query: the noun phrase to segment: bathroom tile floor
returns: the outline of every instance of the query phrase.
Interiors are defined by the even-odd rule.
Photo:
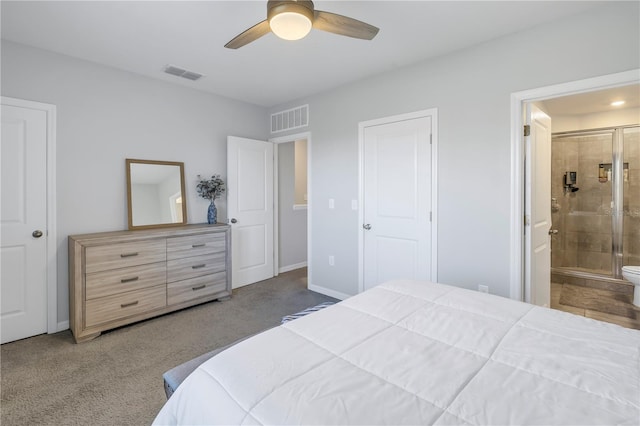
[[[640,308],[632,305],[632,289],[623,288],[620,290],[596,289],[589,287],[564,283],[551,283],[551,308],[603,321],[620,325],[627,328],[640,329]]]

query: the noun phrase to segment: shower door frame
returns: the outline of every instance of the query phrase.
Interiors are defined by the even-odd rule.
[[[524,220],[525,178],[524,155],[524,113],[527,103],[564,96],[601,90],[616,87],[640,83],[640,69],[634,69],[628,71],[548,86],[511,93],[511,197],[510,204],[511,208],[510,233],[510,298],[523,301],[530,300],[530,291],[526,292],[524,288],[525,278],[525,264],[530,262],[530,259],[525,259],[524,235],[525,225]]]
[[[622,271],[624,250],[623,243],[624,202],[623,198],[624,166],[624,130],[631,128],[640,128],[640,124],[633,124],[600,128],[561,132],[553,133],[551,137],[564,138],[597,135],[611,135],[612,160],[612,179],[611,214],[611,235],[612,239],[611,250],[611,277],[618,279],[622,279]],[[563,268],[569,269],[572,267],[564,266]],[[593,274],[590,271],[588,275]],[[552,266],[552,270],[556,269]]]

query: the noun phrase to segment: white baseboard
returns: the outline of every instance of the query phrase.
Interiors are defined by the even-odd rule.
[[[315,292],[328,296],[341,300],[344,300],[351,297],[352,296],[344,293],[338,292],[334,290],[323,287],[317,286],[312,284],[308,284],[308,289]]]
[[[279,268],[279,273],[282,273],[298,269],[305,267],[307,267],[307,261],[291,265],[285,266]]]
[[[57,331],[55,332],[59,332],[67,330],[70,328],[69,322],[68,320],[66,321],[58,322],[57,325]]]

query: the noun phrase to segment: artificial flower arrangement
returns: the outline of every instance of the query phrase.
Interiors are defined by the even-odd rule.
[[[200,180],[197,186],[197,192],[201,197],[212,201],[220,197],[225,191],[225,183],[218,173],[207,180]]]
[[[225,191],[225,183],[222,179],[219,174],[212,176],[210,179],[206,180],[201,179],[197,185],[197,191],[200,196],[210,201],[210,203],[207,214],[207,222],[210,224],[217,224],[217,208],[215,205],[214,200],[220,197]]]

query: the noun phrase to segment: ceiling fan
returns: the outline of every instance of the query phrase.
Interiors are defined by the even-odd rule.
[[[306,36],[312,28],[354,38],[369,40],[373,39],[380,30],[376,27],[355,19],[332,13],[314,9],[314,3],[309,0],[268,0],[267,5],[267,19],[257,24],[238,35],[226,44],[225,48],[236,49],[256,40],[268,33],[272,32],[281,38],[288,40],[297,40]]]

